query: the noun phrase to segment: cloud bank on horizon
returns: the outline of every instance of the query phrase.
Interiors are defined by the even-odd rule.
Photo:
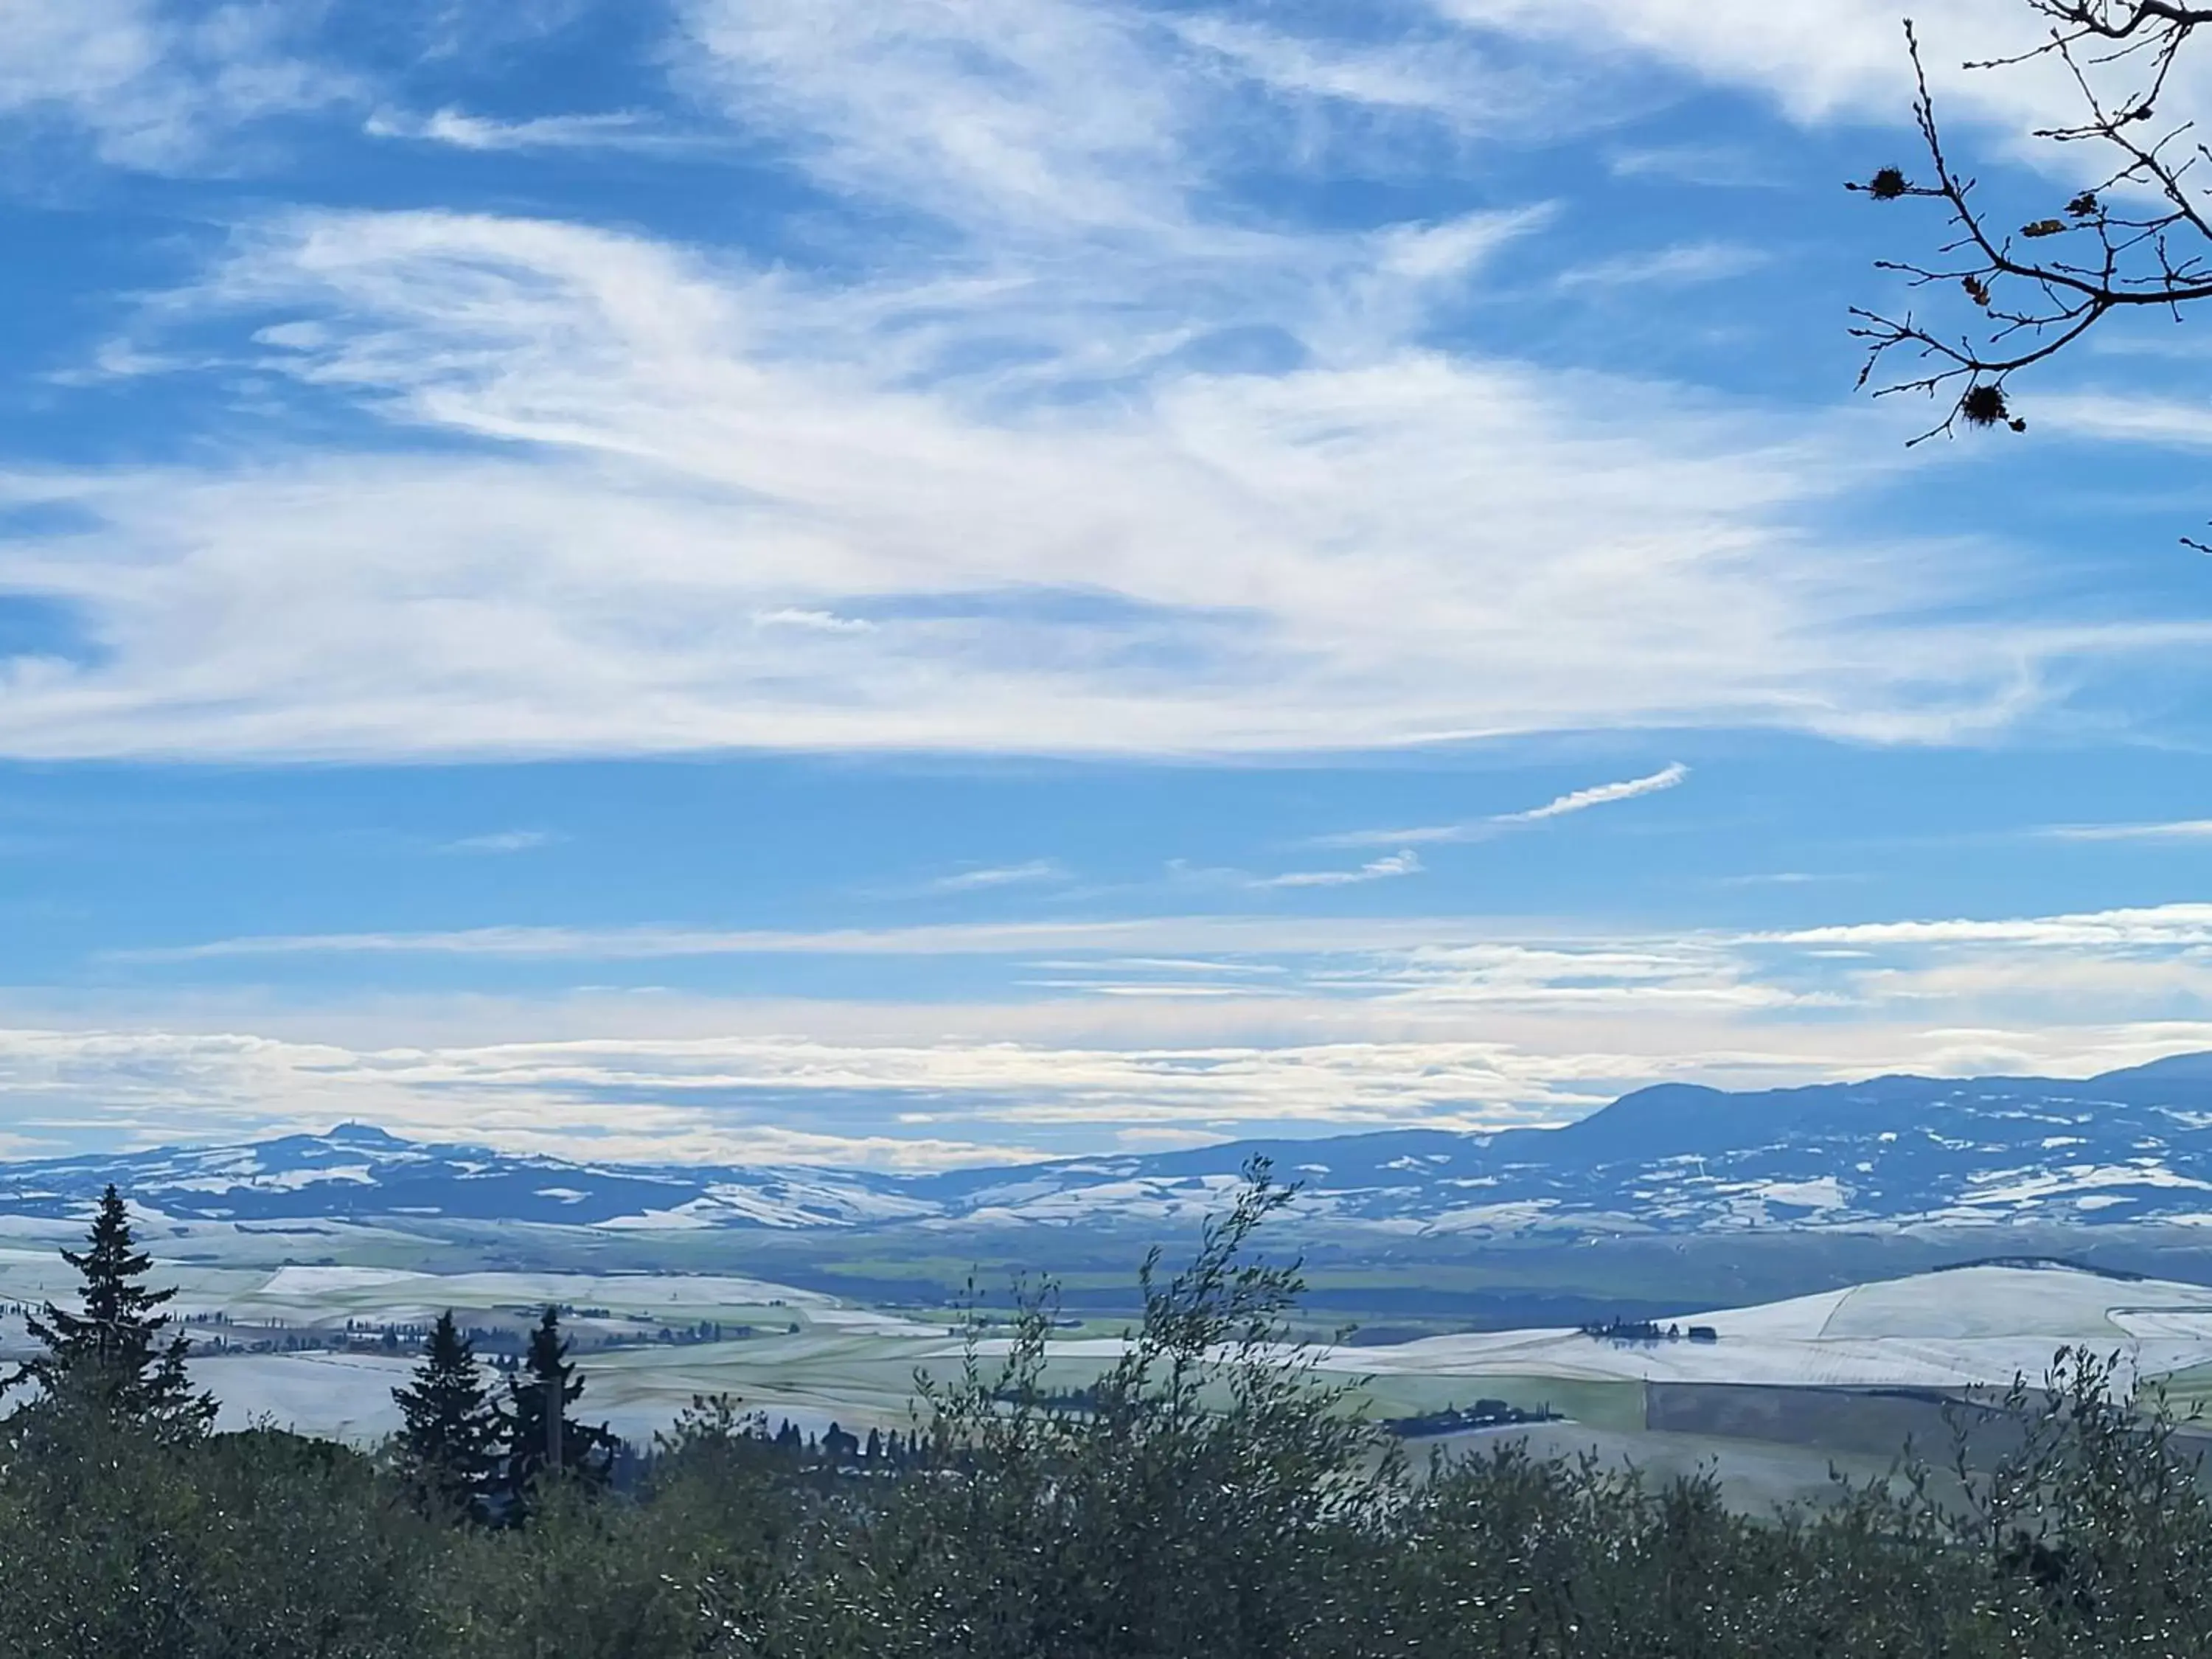
[[[364,1115],[421,1132],[473,1121],[548,1143],[925,1163],[1286,1127],[1548,1120],[1652,1075],[1796,1077],[1907,1063],[2092,1065],[2204,1040],[2195,924],[2075,927],[2003,918],[2188,915],[2212,848],[2185,755],[2202,745],[2212,572],[2172,540],[2212,506],[2171,457],[2202,443],[2184,356],[2144,338],[2071,366],[2031,441],[1904,450],[1916,414],[1855,404],[1841,316],[1889,245],[1836,185],[1910,143],[1897,21],[1877,0],[1383,1],[530,0],[489,10],[416,0],[275,10],[158,0],[31,0],[0,66],[0,216],[14,249],[0,389],[0,899],[15,945],[0,1004],[0,1133],[26,1148]],[[2005,190],[2041,187],[2025,139],[2054,88],[1948,70],[2034,34],[2019,0],[1962,0],[1928,28],[1939,91]]]

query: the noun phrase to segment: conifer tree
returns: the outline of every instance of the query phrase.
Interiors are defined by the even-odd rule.
[[[404,1423],[398,1440],[409,1472],[428,1495],[460,1514],[480,1514],[497,1463],[501,1423],[471,1342],[460,1332],[449,1309],[438,1318],[410,1384],[392,1390]]]
[[[89,1407],[149,1425],[166,1435],[189,1437],[206,1432],[217,1410],[212,1395],[193,1393],[185,1365],[191,1345],[181,1331],[160,1342],[167,1318],[157,1311],[176,1295],[173,1287],[152,1291],[140,1282],[152,1267],[150,1257],[137,1249],[124,1200],[110,1183],[88,1231],[88,1249],[61,1254],[82,1278],[82,1312],[75,1313],[48,1302],[42,1318],[27,1318],[28,1331],[46,1351],[21,1367],[12,1382],[36,1381],[49,1401],[64,1408]]]
[[[532,1334],[522,1366],[508,1379],[511,1394],[507,1416],[507,1435],[504,1487],[519,1502],[548,1465],[550,1440],[547,1415],[550,1401],[557,1395],[560,1404],[561,1471],[563,1476],[593,1485],[603,1484],[611,1472],[616,1440],[603,1426],[588,1426],[576,1420],[573,1409],[586,1386],[575,1364],[568,1358],[569,1343],[560,1331],[558,1309],[548,1305]]]

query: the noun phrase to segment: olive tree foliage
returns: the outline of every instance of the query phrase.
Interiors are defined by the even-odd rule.
[[[1387,1548],[1352,1572],[1343,1605],[1299,1644],[1303,1651],[1380,1659],[1535,1655],[1613,1659],[2075,1659],[2212,1654],[2212,1513],[2201,1468],[2158,1398],[2130,1399],[2112,1360],[2069,1349],[2038,1387],[2023,1381],[1961,1424],[1948,1468],[1908,1449],[1890,1478],[1838,1484],[1833,1502],[1815,1510],[1762,1515],[1732,1512],[1711,1476],[1650,1484],[1629,1468],[1534,1457],[1511,1449],[1437,1468],[1394,1518]]]
[[[454,1529],[428,1522],[365,1457],[336,1444],[265,1430],[180,1439],[156,1425],[99,1411],[20,1411],[0,1427],[0,1652],[11,1659],[76,1659],[80,1656],[131,1655],[136,1659],[415,1659],[440,1649],[443,1534]]]
[[[2053,1629],[2112,1652],[2192,1652],[2212,1645],[2212,1501],[2200,1460],[2178,1437],[2180,1427],[2157,1387],[2139,1396],[2126,1382],[2117,1357],[2075,1346],[2061,1351],[2039,1389],[2018,1378],[1996,1406],[1991,1420],[2014,1429],[2018,1438],[1993,1457],[1973,1458],[1974,1444],[1963,1434],[1939,1490],[1925,1461],[1907,1462],[1907,1493],[1883,1495],[1881,1507],[1893,1535],[1984,1563],[1990,1580],[2011,1592],[2005,1614],[2017,1640],[2027,1628]]]
[[[1965,65],[1984,75],[2024,71],[2041,61],[2059,64],[2076,103],[2073,119],[2038,130],[2034,137],[2065,151],[2066,168],[2078,182],[2025,215],[2000,216],[1947,144],[1911,23],[1905,24],[1906,46],[1917,78],[1914,112],[1924,153],[1921,166],[1886,165],[1849,187],[1879,203],[1926,201],[1943,212],[1946,227],[1934,252],[1918,258],[1883,260],[1881,268],[1900,276],[1918,302],[1908,309],[1855,309],[1855,332],[1869,347],[1861,381],[1884,396],[1914,391],[1936,397],[1944,416],[1925,437],[1958,426],[2025,428],[2008,384],[2016,374],[2050,360],[2116,313],[2173,313],[2212,293],[2212,155],[2191,123],[2166,107],[2198,28],[2212,22],[2212,7],[2168,0],[2020,0],[2048,25],[2045,40],[2024,52]]]
[[[1255,1257],[1255,1235],[1294,1194],[1255,1162],[1229,1212],[1207,1224],[1190,1265],[1164,1275],[1156,1250],[1141,1268],[1142,1317],[1105,1373],[1079,1390],[1053,1389],[1048,1337],[1056,1308],[1048,1292],[1025,1297],[1000,1352],[971,1325],[959,1376],[946,1382],[919,1376],[926,1467],[885,1493],[877,1513],[835,1552],[845,1615],[873,1632],[868,1650],[890,1656],[1081,1659],[1203,1652],[1225,1659],[1297,1651],[1300,1632],[1322,1620],[1347,1540],[1380,1527],[1403,1497],[1402,1471],[1334,1385],[1324,1385],[1285,1325],[1304,1287],[1297,1265]]]

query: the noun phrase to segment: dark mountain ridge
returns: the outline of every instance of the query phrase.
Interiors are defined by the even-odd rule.
[[[1639,1090],[1567,1127],[1474,1134],[1409,1128],[1310,1139],[1253,1140],[1168,1153],[1103,1155],[919,1176],[819,1168],[616,1164],[408,1141],[363,1123],[239,1146],[194,1146],[0,1164],[0,1214],[71,1215],[111,1180],[149,1209],[180,1219],[247,1222],[409,1218],[553,1223],[620,1230],[1158,1224],[1215,1209],[1241,1168],[1259,1155],[1306,1188],[1299,1202],[1308,1218],[1430,1233],[1680,1231],[2013,1223],[2212,1223],[2212,1054],[2191,1054],[2086,1079],[1893,1077],[1742,1093],[1675,1083]]]

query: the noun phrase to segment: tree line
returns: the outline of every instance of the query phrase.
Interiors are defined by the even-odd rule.
[[[1289,1345],[1285,1322],[1302,1287],[1296,1265],[1267,1259],[1259,1231],[1285,1196],[1261,1166],[1180,1271],[1145,1265],[1142,1313],[1119,1358],[1079,1398],[1046,1386],[1050,1296],[1030,1297],[1002,1355],[972,1338],[956,1376],[926,1380],[902,1461],[798,1460],[733,1400],[697,1401],[626,1480],[606,1480],[594,1446],[565,1441],[578,1382],[549,1322],[534,1443],[526,1386],[494,1401],[458,1339],[434,1344],[405,1393],[407,1430],[372,1452],[269,1430],[216,1433],[119,1206],[106,1205],[76,1263],[87,1279],[82,1310],[46,1309],[15,1408],[0,1425],[0,1656],[622,1659],[2046,1659],[2212,1652],[2212,1505],[2163,1413],[2120,1395],[2111,1365],[2083,1352],[2063,1355],[2048,1389],[2016,1388],[1999,1455],[1943,1468],[1908,1456],[1893,1480],[1845,1485],[1820,1510],[1762,1517],[1731,1512],[1711,1476],[1652,1484],[1630,1470],[1503,1450],[1417,1465]],[[530,1443],[546,1450],[504,1514],[483,1500]]]

